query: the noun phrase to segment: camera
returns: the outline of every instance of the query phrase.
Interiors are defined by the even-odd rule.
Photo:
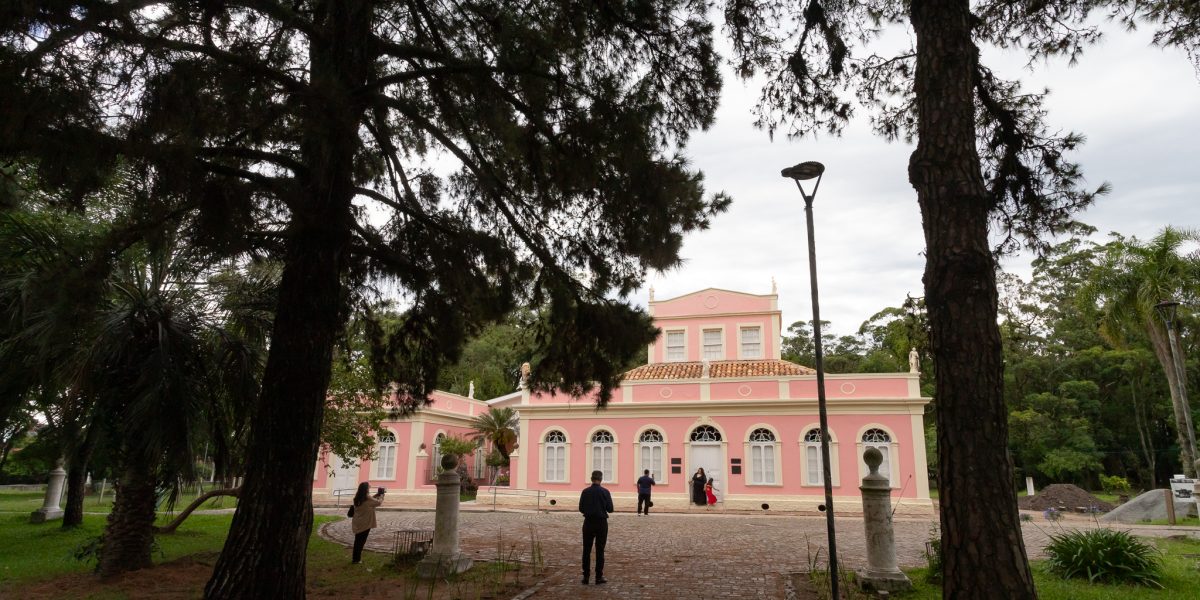
[[[379,487],[377,490],[377,495],[381,495],[381,496],[386,494],[386,489],[383,487]]]

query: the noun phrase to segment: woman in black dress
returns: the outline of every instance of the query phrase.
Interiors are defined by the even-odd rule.
[[[691,480],[692,492],[692,499],[693,503],[703,506],[707,506],[707,499],[705,489],[708,479],[702,467],[698,469]]]

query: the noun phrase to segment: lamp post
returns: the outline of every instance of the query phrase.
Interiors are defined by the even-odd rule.
[[[825,497],[825,507],[829,555],[829,575],[831,598],[839,598],[838,587],[839,583],[832,490],[832,480],[829,441],[829,433],[823,365],[823,354],[815,249],[815,241],[812,205],[825,168],[823,164],[809,160],[781,170],[782,177],[794,180],[804,200],[808,241],[809,268],[813,318],[813,330],[821,443],[822,469]],[[806,192],[801,182],[816,179],[811,192]]]
[[[1185,371],[1182,358],[1176,350],[1177,338],[1175,325],[1177,309],[1180,303],[1172,300],[1164,300],[1155,305],[1155,309],[1164,322],[1168,336],[1168,345],[1173,367],[1175,384],[1183,411],[1184,425],[1187,429],[1186,438],[1189,446],[1188,453],[1192,462],[1200,459],[1197,455],[1197,448],[1187,396]],[[1200,476],[1200,473],[1193,473],[1194,476]],[[1193,465],[1193,471],[1197,468]]]

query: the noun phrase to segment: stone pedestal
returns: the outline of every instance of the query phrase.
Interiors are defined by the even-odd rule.
[[[459,543],[460,476],[455,470],[457,463],[456,457],[444,456],[442,461],[443,471],[438,477],[436,485],[437,489],[434,535],[432,546],[429,552],[417,565],[418,576],[424,578],[442,577],[467,571],[472,565],[472,559],[461,553]]]
[[[864,453],[864,459],[871,472],[862,479],[861,490],[867,552],[867,567],[857,572],[858,581],[863,590],[892,592],[912,590],[911,580],[898,568],[895,550],[894,533],[891,515],[891,485],[888,478],[877,472],[883,455],[875,448],[868,448]]]
[[[1036,492],[1034,484],[1034,481],[1032,477],[1026,477],[1027,496],[1035,496]]]
[[[59,459],[56,463],[55,468],[50,472],[49,481],[47,485],[43,506],[31,513],[30,522],[35,524],[63,518],[64,512],[60,507],[61,496],[66,475],[63,465],[63,460]]]

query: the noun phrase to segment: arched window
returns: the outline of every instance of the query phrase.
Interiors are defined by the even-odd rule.
[[[891,479],[890,466],[890,451],[892,441],[890,435],[886,431],[876,428],[866,430],[863,434],[861,439],[864,452],[868,448],[874,447],[881,452],[883,459],[878,470],[880,474]]]
[[[689,439],[693,442],[720,442],[722,439],[720,432],[712,426],[706,425],[701,425],[693,430]]]
[[[751,432],[749,438],[749,444],[751,468],[750,484],[776,484],[775,469],[777,440],[773,432],[765,428],[758,428]]]
[[[598,430],[591,437],[592,469],[602,471],[603,475],[602,481],[609,482],[613,480],[614,446],[614,438],[611,432],[606,430]]]
[[[386,430],[378,433],[377,450],[377,457],[374,463],[374,477],[378,479],[395,479],[395,473],[397,442],[395,434]]]
[[[662,433],[654,429],[648,429],[642,433],[639,439],[641,467],[637,475],[641,477],[642,471],[649,470],[652,477],[658,479],[664,472],[663,468],[664,440]]]
[[[805,433],[804,440],[804,450],[807,469],[807,479],[806,483],[810,485],[823,485],[823,464],[821,450],[821,444],[822,430],[819,428],[814,428]]]
[[[550,482],[566,482],[566,436],[560,430],[551,430],[544,436],[544,480]]]

